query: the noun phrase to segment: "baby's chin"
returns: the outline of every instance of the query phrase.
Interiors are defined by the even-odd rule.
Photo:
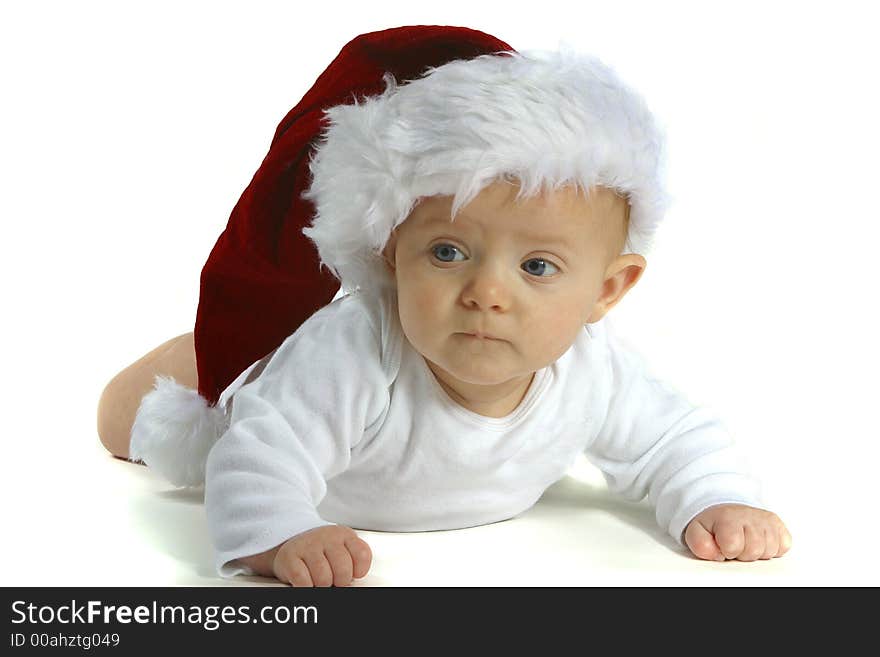
[[[512,363],[506,363],[503,358],[496,355],[462,354],[457,357],[447,358],[440,357],[436,360],[431,360],[435,370],[439,368],[444,373],[465,384],[481,386],[495,386],[507,383],[525,374],[520,368],[512,367]]]

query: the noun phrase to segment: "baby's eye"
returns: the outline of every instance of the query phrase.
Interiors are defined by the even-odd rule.
[[[523,265],[523,269],[530,274],[543,277],[547,270],[546,269],[548,266],[557,271],[559,271],[557,267],[550,262],[541,258],[533,258],[526,261]],[[555,273],[551,271],[550,274]]]
[[[453,260],[448,258],[454,258],[455,252],[461,253],[457,247],[449,244],[439,244],[432,247],[432,251],[436,258],[442,262],[453,262]]]

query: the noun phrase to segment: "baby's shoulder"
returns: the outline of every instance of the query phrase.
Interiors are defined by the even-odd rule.
[[[395,294],[390,290],[371,291],[366,292],[359,289],[339,298],[315,314],[326,312],[322,328],[329,328],[329,324],[339,327],[349,327],[353,330],[369,331],[374,337],[382,355],[387,355],[403,335],[400,327]]]
[[[376,292],[367,293],[357,290],[339,298],[320,309],[307,319],[277,350],[278,361],[288,361],[295,355],[296,359],[307,358],[315,360],[345,360],[362,369],[374,361],[391,375],[400,363],[400,328],[394,299],[391,294]]]

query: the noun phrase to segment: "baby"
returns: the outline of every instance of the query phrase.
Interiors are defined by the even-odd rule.
[[[261,574],[298,586],[344,586],[368,573],[372,552],[354,530],[415,531],[462,528],[511,518],[529,509],[582,453],[603,472],[610,490],[634,501],[649,497],[661,526],[700,559],[749,561],[782,556],[792,541],[781,519],[761,506],[759,488],[718,419],[648,373],[644,363],[613,335],[603,318],[643,276],[647,244],[663,212],[658,132],[642,101],[597,60],[575,55],[523,56],[488,35],[465,29],[421,26],[363,35],[349,44],[333,64],[360,71],[358,43],[397,54],[380,59],[379,73],[406,48],[407,65],[442,42],[449,52],[402,86],[386,75],[386,92],[357,100],[333,98],[324,107],[331,122],[308,159],[312,226],[302,230],[348,294],[322,305],[279,341],[262,338],[262,356],[245,369],[229,364],[219,386],[205,387],[210,348],[199,349],[199,330],[205,331],[210,261],[205,268],[195,346],[187,335],[144,358],[106,390],[99,412],[103,441],[117,454],[141,459],[176,484],[205,484],[206,511],[220,575]],[[110,398],[139,400],[129,455],[123,440],[109,437],[112,414],[124,432],[128,416]],[[266,327],[270,314],[241,319],[237,341]],[[168,376],[207,395],[224,389],[212,407]],[[226,267],[222,294],[230,295],[234,277]],[[229,339],[221,344],[224,352],[247,351]],[[175,429],[174,407],[191,416]],[[156,375],[156,389],[142,398],[146,381]],[[243,240],[251,257],[259,247]]]

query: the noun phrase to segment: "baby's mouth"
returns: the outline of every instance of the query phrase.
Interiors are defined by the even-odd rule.
[[[468,332],[460,334],[467,338],[488,341],[499,341],[500,339],[488,334],[483,333],[479,332]]]

